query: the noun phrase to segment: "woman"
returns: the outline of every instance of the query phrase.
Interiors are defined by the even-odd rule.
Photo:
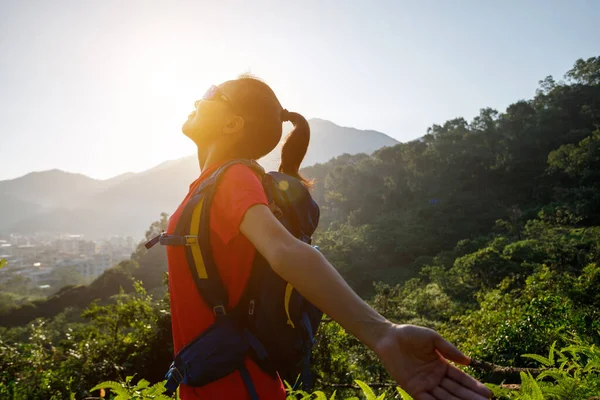
[[[491,395],[487,388],[449,363],[446,359],[466,365],[470,359],[430,329],[409,325],[396,325],[385,319],[356,295],[337,272],[318,251],[291,235],[270,212],[261,181],[248,166],[237,164],[227,169],[217,188],[210,212],[210,244],[219,273],[229,295],[229,309],[236,305],[248,280],[256,251],[260,252],[278,275],[290,283],[306,298],[336,321],[376,353],[392,377],[417,400],[450,399],[483,400]],[[283,121],[291,121],[294,126],[282,149],[280,172],[302,179],[298,171],[309,142],[309,124],[301,115],[284,109],[268,85],[252,77],[243,77],[210,88],[183,125],[182,131],[197,145],[201,176],[190,185],[190,192],[170,219],[167,233],[173,232],[186,202],[198,186],[220,166],[233,158],[259,159],[275,148],[281,138]],[[186,265],[185,255],[182,247],[168,246],[169,279],[174,347],[176,353],[215,322],[214,315],[202,300]],[[239,373],[235,372],[203,387],[180,386],[181,399],[248,399],[248,393]],[[248,357],[245,364],[260,399],[285,399],[285,391],[281,381],[263,371]]]

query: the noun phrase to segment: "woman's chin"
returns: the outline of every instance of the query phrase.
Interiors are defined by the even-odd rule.
[[[190,136],[193,131],[191,124],[192,119],[188,119],[188,120],[184,122],[181,129],[183,133],[187,136]]]

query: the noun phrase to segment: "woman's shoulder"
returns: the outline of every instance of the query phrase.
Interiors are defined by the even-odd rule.
[[[231,187],[232,189],[241,188],[254,187],[258,186],[262,188],[261,178],[258,173],[258,172],[249,166],[242,163],[238,163],[230,166],[225,170],[219,180],[219,185]]]
[[[247,210],[254,205],[259,204],[268,205],[268,200],[260,179],[253,169],[245,165],[239,164],[228,167],[221,177],[217,186],[213,201],[213,216],[216,228],[222,241],[227,244],[232,239],[238,235],[239,231],[239,226]]]

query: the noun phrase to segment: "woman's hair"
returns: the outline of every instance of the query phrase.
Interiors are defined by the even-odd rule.
[[[274,149],[281,139],[283,122],[289,121],[295,126],[286,138],[282,148],[280,165],[278,171],[301,180],[305,185],[310,186],[310,182],[301,176],[299,172],[300,165],[306,153],[310,139],[310,128],[306,119],[298,113],[290,112],[283,108],[272,89],[264,82],[252,76],[242,75],[235,80],[226,82],[224,86],[231,86],[235,88],[231,101],[236,110],[245,120],[245,136],[241,141],[236,155],[243,158],[260,159]]]

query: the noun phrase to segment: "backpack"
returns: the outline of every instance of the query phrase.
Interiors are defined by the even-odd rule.
[[[274,272],[266,260],[257,251],[250,277],[239,302],[232,310],[227,310],[228,296],[211,253],[209,238],[210,230],[209,223],[210,207],[221,176],[231,165],[240,164],[248,166],[260,176],[271,210],[280,222],[297,238],[309,244],[319,221],[319,208],[304,185],[296,178],[277,172],[266,173],[255,161],[236,159],[223,165],[201,184],[184,207],[173,234],[163,233],[145,244],[148,249],[158,243],[169,246],[184,246],[188,266],[201,296],[213,311],[216,320],[213,325],[178,352],[166,375],[166,388],[174,392],[180,383],[196,386],[202,386],[238,370],[252,399],[258,400],[257,394],[244,362],[246,356],[250,356],[262,370],[274,376],[278,375],[284,380],[310,390],[310,354],[323,313],[295,290],[293,286]]]

